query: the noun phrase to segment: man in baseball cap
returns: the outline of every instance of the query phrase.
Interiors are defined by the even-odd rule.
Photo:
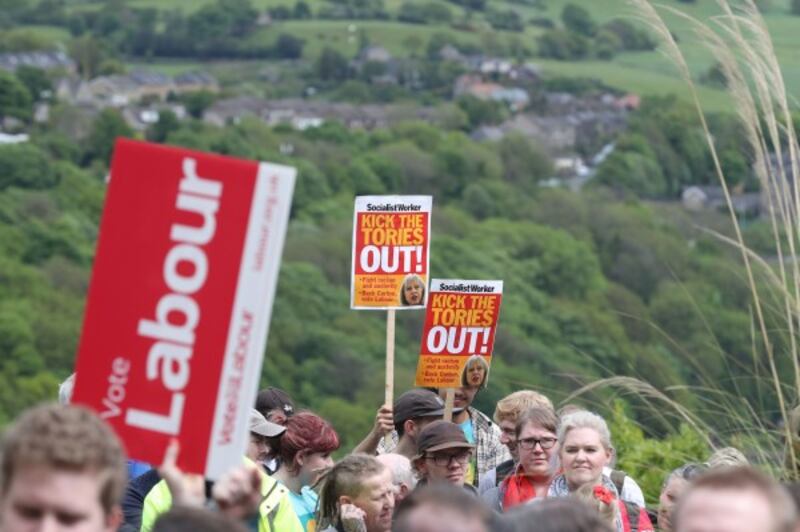
[[[285,427],[269,421],[256,409],[251,409],[249,417],[249,426],[250,436],[248,446],[246,452],[246,456],[257,463],[266,464],[273,458],[273,448],[270,439],[279,437],[286,429]]]
[[[429,424],[421,431],[417,440],[417,453],[412,460],[413,464],[421,479],[421,483],[448,483],[458,486],[465,486],[465,477],[469,461],[475,446],[469,443],[459,425],[446,421],[438,420]]]
[[[375,424],[371,432],[357,447],[353,452],[359,452],[383,454],[389,452],[399,454],[411,460],[417,453],[417,447],[416,440],[421,430],[429,423],[442,418],[445,408],[444,402],[435,392],[422,388],[414,388],[401,395],[395,400],[393,409],[385,405],[377,412]],[[390,434],[391,443],[387,443],[384,438],[386,433]],[[457,408],[453,413],[462,411]]]

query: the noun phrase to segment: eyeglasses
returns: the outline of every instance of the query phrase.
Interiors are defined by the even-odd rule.
[[[448,466],[454,461],[459,464],[463,465],[467,463],[471,456],[471,452],[468,451],[466,452],[453,455],[427,455],[426,459],[434,462],[438,466]]]
[[[527,438],[517,439],[517,445],[523,449],[529,450],[533,450],[538,443],[543,450],[549,449],[553,447],[557,441],[557,438],[550,437],[540,438]]]

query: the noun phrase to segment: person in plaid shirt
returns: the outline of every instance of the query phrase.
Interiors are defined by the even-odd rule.
[[[480,387],[464,387],[455,389],[455,395],[453,421],[461,427],[468,441],[476,447],[467,474],[467,481],[477,487],[482,476],[504,462],[512,458],[508,450],[500,441],[501,432],[498,426],[487,416],[471,406]],[[393,430],[394,421],[391,407],[384,405],[378,410],[374,428],[363,442],[355,449],[360,452],[375,453],[395,452],[400,440],[397,431]],[[388,445],[382,435],[389,433],[391,441]],[[442,389],[438,394],[443,398],[446,390]]]

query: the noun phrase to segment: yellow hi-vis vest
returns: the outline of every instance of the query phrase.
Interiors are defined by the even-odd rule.
[[[258,527],[258,532],[305,532],[294,510],[288,494],[288,489],[267,475],[259,468],[262,480],[261,485],[261,491],[263,499],[259,506]],[[151,532],[158,517],[169,510],[172,505],[172,497],[166,482],[162,479],[148,493],[144,501],[141,525],[141,532]],[[252,463],[248,459],[246,463]]]

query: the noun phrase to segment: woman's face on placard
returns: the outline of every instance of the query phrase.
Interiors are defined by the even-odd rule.
[[[467,369],[467,381],[470,386],[481,386],[483,383],[486,375],[486,371],[483,365],[477,360],[473,360],[470,364]]]
[[[408,305],[421,305],[423,300],[424,290],[422,283],[415,279],[412,279],[405,283],[403,290],[404,292],[405,299]]]

